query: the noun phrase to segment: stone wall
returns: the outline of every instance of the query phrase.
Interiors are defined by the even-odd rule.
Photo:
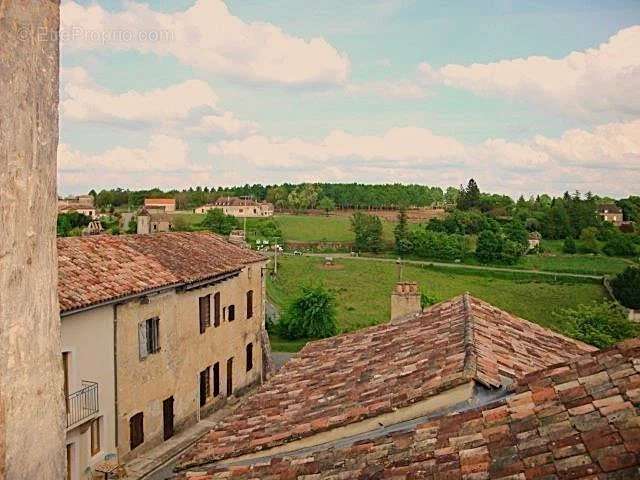
[[[5,445],[0,453],[7,480],[27,479],[56,480],[63,478],[65,465],[63,379],[60,349],[60,323],[57,299],[57,262],[55,246],[56,192],[56,153],[58,141],[59,2],[52,0],[0,0],[0,403],[3,407],[4,428],[0,428],[0,446]]]

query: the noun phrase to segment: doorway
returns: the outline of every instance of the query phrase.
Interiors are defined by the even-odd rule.
[[[163,401],[163,437],[165,441],[172,437],[174,433],[174,400],[173,395]]]

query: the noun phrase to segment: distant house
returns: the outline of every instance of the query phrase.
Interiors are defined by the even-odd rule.
[[[597,213],[601,217],[603,221],[609,222],[616,226],[620,226],[623,222],[623,212],[621,208],[614,204],[603,204],[598,207]]]
[[[221,197],[214,202],[195,209],[195,213],[203,214],[212,209],[221,209],[225,214],[237,217],[269,217],[274,215],[274,208],[273,204],[266,202],[257,202],[251,198],[247,197]]]
[[[148,209],[160,210],[164,210],[166,212],[174,212],[176,209],[176,203],[175,199],[167,198],[146,198],[144,201],[144,207]]]
[[[94,205],[94,198],[90,195],[80,195],[76,196],[70,196],[62,198],[58,198],[58,212],[59,214],[76,212],[90,217],[94,220],[98,218],[97,210]]]
[[[158,211],[144,207],[138,212],[137,221],[137,234],[148,234],[162,232],[169,232],[172,227],[171,219],[170,215],[163,211]]]
[[[540,233],[536,231],[530,233],[528,238],[529,246],[529,250],[533,250],[539,247],[542,237]]]

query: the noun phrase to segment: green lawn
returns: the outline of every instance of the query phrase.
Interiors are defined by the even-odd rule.
[[[603,255],[569,255],[559,254],[550,256],[544,255],[529,255],[524,257],[518,265],[523,268],[546,271],[602,275],[619,273],[632,263],[626,259],[615,257],[610,257]]]
[[[552,315],[559,309],[606,299],[603,287],[594,283],[559,282],[553,283],[549,280],[490,275],[485,273],[476,274],[468,271],[464,273],[436,269],[405,266],[405,279],[418,281],[422,289],[441,300],[449,299],[466,291],[516,315],[562,332],[565,326]],[[283,257],[279,263],[279,275],[277,280],[267,282],[270,299],[279,306],[285,305],[296,293],[301,285],[319,281],[336,292],[339,331],[346,332],[388,321],[390,310],[390,294],[396,279],[396,267],[393,263],[344,259],[339,259],[338,264],[345,268],[329,270],[324,268],[322,259],[311,257]],[[299,341],[295,346],[275,337],[274,349],[295,350],[301,346]]]

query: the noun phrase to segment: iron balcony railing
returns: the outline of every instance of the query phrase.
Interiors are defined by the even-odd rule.
[[[93,382],[86,381],[82,381],[82,388],[74,393],[68,395],[66,400],[67,406],[67,428],[77,424],[99,412],[98,389],[98,384]]]

